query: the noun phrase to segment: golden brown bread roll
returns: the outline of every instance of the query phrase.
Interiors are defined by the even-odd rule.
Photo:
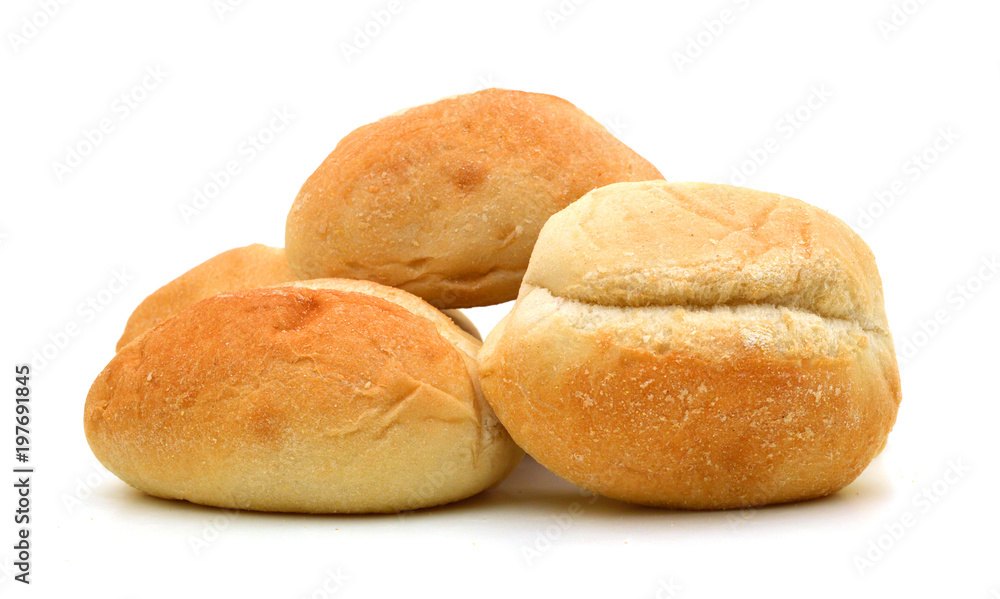
[[[176,314],[122,348],[93,384],[85,405],[85,430],[90,446],[101,463],[127,483],[151,495],[228,508],[291,512],[389,512],[431,506],[466,498],[504,479],[522,456],[481,396],[475,355],[480,344],[435,309],[408,293],[366,282],[310,281],[280,287],[251,289],[212,296]]]
[[[289,264],[300,279],[339,277],[370,280],[408,290],[440,308],[459,308],[495,304],[514,299],[538,232],[548,217],[591,190],[613,182],[663,178],[653,166],[610,134],[603,126],[570,103],[551,95],[492,89],[411,108],[355,130],[342,140],[302,187],[287,218],[286,242]]]
[[[851,482],[883,448],[901,400],[898,369],[883,306],[881,283],[870,248],[845,224],[828,213],[788,197],[722,185],[654,182],[614,184],[594,191],[551,218],[541,232],[514,309],[488,336],[479,357],[485,394],[513,438],[540,463],[571,482],[613,498],[649,505],[697,509],[736,508],[813,498],[835,492]]]
[[[287,265],[284,249],[255,244],[224,252],[191,269],[148,296],[133,312],[115,349],[120,349],[139,335],[162,321],[194,303],[223,292],[267,286],[297,280]]]

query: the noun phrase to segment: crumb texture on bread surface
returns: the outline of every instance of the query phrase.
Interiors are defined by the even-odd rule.
[[[618,181],[634,181],[663,178],[657,169],[614,137],[603,126],[570,103],[556,96],[492,88],[412,108],[359,128],[345,137],[302,187],[287,217],[286,242],[291,267],[301,279],[333,277],[365,279],[405,289],[441,308],[460,308],[499,303],[514,299],[538,233],[549,216],[595,188]]]
[[[93,384],[85,405],[85,431],[97,459],[123,480],[148,494],[222,507],[267,511],[326,512],[391,512],[446,503],[470,496],[500,481],[516,464],[521,455],[481,396],[474,352],[478,344],[442,315],[440,324],[392,302],[360,291],[288,286],[223,293],[198,303],[167,320],[121,350]],[[454,328],[454,343],[438,332],[445,326]]]
[[[554,216],[542,231],[514,308],[487,337],[479,356],[484,392],[501,420],[520,447],[549,469],[573,483],[611,497],[641,504],[689,509],[741,508],[814,498],[834,493],[855,479],[884,446],[900,402],[899,373],[882,303],[881,283],[869,248],[845,225],[827,213],[790,198],[727,186],[654,182],[614,185],[597,190]]]
[[[227,250],[191,269],[152,293],[134,310],[116,347],[117,351],[147,330],[194,303],[223,292],[267,286],[297,280],[287,264],[284,249],[257,244]]]

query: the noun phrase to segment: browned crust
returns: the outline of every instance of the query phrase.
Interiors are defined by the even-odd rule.
[[[501,480],[521,456],[480,395],[475,360],[441,336],[434,323],[394,303],[367,294],[326,289],[278,287],[220,294],[198,303],[167,320],[123,348],[94,382],[85,405],[85,431],[93,452],[106,467],[129,484],[152,495],[224,507],[270,511],[333,512],[381,512],[429,506],[465,498]]]
[[[145,331],[194,303],[223,292],[267,286],[296,280],[287,263],[284,249],[254,244],[224,252],[191,269],[152,293],[134,310],[116,347],[116,352]]]
[[[344,138],[301,188],[288,216],[286,234],[289,263],[300,278],[340,277],[366,279],[405,289],[442,309],[494,304],[514,299],[538,232],[549,216],[593,189],[617,181],[661,179],[663,175],[594,120],[565,100],[550,95],[492,89],[416,107],[359,128]]]
[[[403,290],[364,280],[330,278],[332,279],[315,279],[282,283],[277,286],[289,286],[298,288],[327,289],[368,294],[399,305],[409,311],[434,323],[440,334],[460,350],[472,356],[476,356],[482,340],[474,324],[459,310],[438,310],[420,298]]]

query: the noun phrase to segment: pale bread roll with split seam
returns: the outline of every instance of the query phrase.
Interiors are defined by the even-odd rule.
[[[484,392],[513,438],[540,463],[575,484],[613,498],[647,505],[697,509],[738,508],[814,498],[834,493],[855,479],[884,446],[900,401],[899,373],[884,310],[880,276],[870,249],[847,225],[824,211],[789,197],[723,185],[654,182],[617,184],[598,189],[552,217],[543,228],[513,311],[488,335],[480,356]]]
[[[551,95],[499,89],[489,89],[410,108],[354,130],[343,139],[302,186],[287,217],[286,242],[289,264],[301,279],[335,277],[370,280],[410,291],[440,308],[462,308],[494,304],[514,300],[538,232],[548,217],[593,189],[613,182],[663,179],[658,170],[572,103]]]
[[[393,512],[443,504],[476,494],[504,479],[523,455],[501,426],[481,394],[475,359],[480,343],[427,303],[405,292],[366,282],[327,280],[225,293],[200,301],[144,333],[123,348],[94,382],[86,401],[85,432],[96,457],[119,478],[150,495],[221,507],[265,511],[321,513]]]

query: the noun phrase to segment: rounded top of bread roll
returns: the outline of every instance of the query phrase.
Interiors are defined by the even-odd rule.
[[[158,289],[141,302],[129,318],[124,331],[116,346],[116,352],[142,333],[183,309],[199,301],[223,292],[267,286],[296,280],[286,261],[284,249],[258,244],[253,244],[223,252],[193,268]]]
[[[524,279],[526,285],[545,288],[554,296],[597,304],[624,306],[707,306],[756,304],[798,308],[824,317],[859,322],[864,328],[888,331],[882,288],[873,254],[861,238],[846,224],[827,212],[790,197],[726,185],[655,181],[613,184],[593,191],[551,218],[542,229]]]
[[[573,104],[551,95],[490,88],[412,108],[361,127],[347,135],[302,186],[286,220],[286,246],[292,270],[302,279],[332,277],[366,279],[404,289],[441,308],[458,308],[494,304],[514,299],[537,235],[549,216],[593,189],[613,182],[662,179],[660,172]]]
[[[123,348],[94,382],[87,399],[84,422],[88,441],[101,463],[126,482],[152,495],[223,507],[266,511],[331,512],[390,512],[442,504],[475,494],[504,478],[522,456],[482,397],[475,357],[479,344],[442,314],[398,290],[378,289],[372,284],[351,291],[333,281],[225,292],[197,303],[161,323]]]

